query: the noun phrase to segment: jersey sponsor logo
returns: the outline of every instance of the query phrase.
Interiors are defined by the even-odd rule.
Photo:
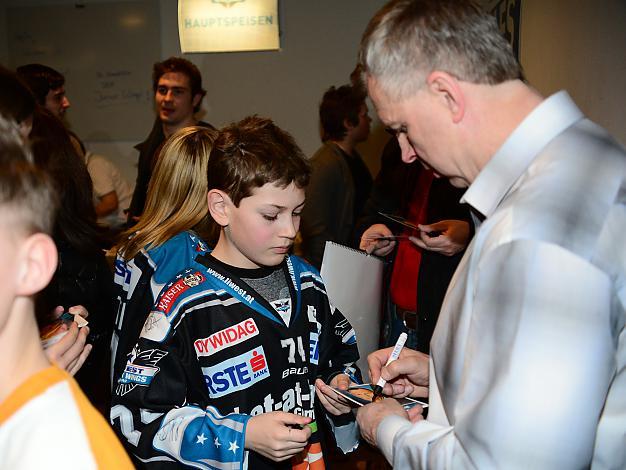
[[[290,312],[291,308],[291,300],[292,299],[289,298],[285,299],[281,299],[271,302],[271,304],[279,314],[280,313]]]
[[[311,332],[309,342],[309,355],[311,363],[317,365],[319,362],[319,336],[317,333]]]
[[[156,309],[166,314],[167,315],[175,302],[184,292],[190,288],[195,287],[205,280],[204,276],[199,272],[195,272],[184,276],[179,279],[164,292],[159,299]]]
[[[225,276],[220,273],[209,267],[206,272],[211,275],[218,280],[222,282],[231,289],[244,300],[249,304],[252,304],[255,300],[253,296],[247,293],[247,291],[234,282],[231,278]]]
[[[128,393],[138,386],[149,386],[153,379],[160,370],[157,364],[161,359],[167,355],[167,352],[158,349],[140,350],[135,346],[128,356],[128,360],[124,370],[117,383],[116,392],[120,397]]]
[[[206,338],[197,339],[194,343],[194,347],[198,357],[205,356],[209,356],[227,348],[241,343],[259,334],[258,327],[252,318],[248,318],[242,322],[219,331]]]
[[[114,276],[116,284],[124,286],[128,286],[130,283],[131,274],[131,270],[127,266],[125,262],[121,259],[117,258],[114,263]]]
[[[144,366],[132,364],[127,364],[119,381],[120,384],[133,383],[140,385],[149,385],[159,369],[155,367]]]
[[[295,367],[289,368],[283,371],[282,376],[283,379],[289,376],[290,375],[304,375],[308,373],[308,367],[304,366],[305,367]]]
[[[269,378],[270,374],[263,348],[264,347],[260,346],[245,353],[222,362],[214,366],[202,368],[207,388],[211,397],[215,398],[230,394],[250,387],[260,381]]]
[[[296,382],[292,388],[285,389],[282,394],[278,392],[274,394],[268,394],[257,402],[258,404],[251,409],[249,415],[256,416],[263,413],[267,413],[275,411],[283,411],[309,417],[315,419],[314,403],[315,393],[315,385],[304,382]],[[239,409],[237,406],[233,411],[236,413],[240,413]]]

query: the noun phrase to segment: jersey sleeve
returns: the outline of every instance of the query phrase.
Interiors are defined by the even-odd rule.
[[[183,464],[199,468],[223,468],[240,465],[245,459],[244,443],[246,426],[250,416],[242,414],[222,414],[210,404],[204,392],[204,379],[195,359],[185,352],[190,350],[184,303],[185,295],[177,298],[178,306],[173,312],[158,310],[179,289],[185,279],[177,276],[176,280],[167,284],[161,292],[153,309],[145,323],[140,337],[115,385],[110,416],[112,425],[131,455],[139,461],[158,468],[172,463]],[[197,295],[193,287],[186,286],[188,295]]]

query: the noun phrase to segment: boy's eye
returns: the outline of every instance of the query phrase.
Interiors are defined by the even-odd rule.
[[[277,220],[278,215],[273,215],[263,214],[263,218],[269,221],[273,221]]]
[[[293,212],[292,215],[294,217],[300,217],[302,212],[303,211],[296,211],[298,212]]]

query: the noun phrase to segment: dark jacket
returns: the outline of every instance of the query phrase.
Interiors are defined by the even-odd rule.
[[[396,139],[391,139],[383,151],[381,169],[376,179],[369,199],[355,228],[356,240],[359,240],[364,231],[372,225],[378,223],[386,224],[393,232],[400,232],[401,227],[379,215],[378,211],[394,214],[406,217],[413,192],[420,173],[424,168],[418,160],[410,164],[402,163],[400,149]],[[417,349],[428,353],[430,341],[448,285],[455,270],[463,255],[464,251],[452,256],[448,256],[423,249],[416,288],[418,317],[417,328]],[[473,235],[473,227],[468,206],[459,202],[465,190],[453,187],[446,178],[434,178],[428,196],[426,222],[431,223],[448,219],[464,220],[470,224],[471,237]],[[390,263],[388,281],[393,266]],[[389,257],[393,261],[394,253]]]
[[[146,200],[149,182],[156,162],[155,155],[165,139],[161,122],[157,117],[147,138],[142,142],[134,146],[139,152],[137,171],[137,177],[133,196],[128,211],[128,221],[129,225],[134,225],[133,217],[139,217],[143,212]],[[212,125],[203,121],[199,121],[197,125],[214,129]]]

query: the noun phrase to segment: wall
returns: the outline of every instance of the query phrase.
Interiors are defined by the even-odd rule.
[[[313,1],[291,0],[278,0],[281,29],[281,51],[199,54],[188,54],[184,56],[200,67],[207,92],[200,117],[216,126],[222,125],[254,113],[271,117],[282,127],[292,133],[306,154],[311,155],[320,145],[317,114],[319,102],[323,93],[329,86],[347,83],[355,62],[360,36],[373,13],[384,4],[385,0],[317,0]],[[180,54],[177,25],[177,0],[159,0],[161,24],[161,54],[163,58]],[[137,152],[131,147],[138,142],[86,142],[89,148],[112,158],[129,178],[134,181]],[[378,171],[380,153],[388,136],[374,123],[375,130],[371,138],[359,148],[373,174]],[[75,0],[4,0],[3,5],[74,4]],[[6,41],[5,34],[0,34],[0,60],[6,57]],[[0,8],[0,29],[3,24],[4,8]],[[147,136],[152,123],[146,122],[145,127]],[[105,0],[90,0],[81,3],[107,2]],[[66,86],[70,100],[72,83]],[[75,101],[72,106],[81,106]]]
[[[624,116],[626,105],[626,54],[624,50],[626,43],[626,1],[622,0],[522,0],[521,39],[521,62],[530,83],[546,96],[565,88],[584,112],[592,119],[608,129],[622,144],[626,146],[626,120]]]

